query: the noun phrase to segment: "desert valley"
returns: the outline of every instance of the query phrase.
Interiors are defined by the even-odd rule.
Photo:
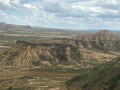
[[[61,29],[53,29],[28,26],[8,24],[1,22],[0,25],[0,81],[0,90],[120,90],[120,75],[119,70],[120,70],[119,66],[120,62],[120,31],[99,30],[79,30],[77,31]]]

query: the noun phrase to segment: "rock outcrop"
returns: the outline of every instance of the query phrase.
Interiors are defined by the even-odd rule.
[[[103,30],[98,32],[94,34],[92,34],[80,35],[76,36],[71,39],[63,39],[65,38],[59,39],[55,39],[55,41],[61,43],[68,44],[81,47],[82,48],[89,48],[98,50],[103,51],[111,51],[109,50],[114,51],[120,51],[120,46],[119,48],[120,42],[120,38],[114,35],[115,34],[110,31],[106,30]]]
[[[82,54],[79,53],[81,53],[78,47],[75,47],[71,45],[59,44],[35,44],[23,41],[17,41],[16,45],[10,49],[10,50],[6,52],[1,55],[0,54],[0,58],[1,62],[2,62],[6,65],[12,65],[25,66],[23,65],[29,66],[33,66],[31,65],[37,66],[41,64],[45,64],[50,65],[52,64],[55,65],[59,63],[60,64],[65,64],[65,62],[72,60],[80,60],[82,58]]]
[[[115,36],[112,32],[105,30],[103,30],[95,34],[84,35],[80,35],[72,38],[71,39],[65,38],[55,38],[53,42],[49,43],[40,44],[36,44],[28,42],[22,41],[17,41],[16,45],[12,47],[12,48],[1,55],[0,54],[0,59],[1,63],[5,65],[30,66],[48,65],[48,66],[60,64],[65,64],[69,62],[78,62],[81,60],[89,60],[93,59],[101,61],[102,60],[109,60],[113,58],[117,57],[120,51],[120,43],[119,38]]]
[[[120,38],[118,38],[118,37],[114,35],[115,34],[110,31],[106,30],[102,30],[98,32],[94,34],[93,34],[79,35],[73,38],[75,38],[81,40],[94,41],[116,41],[120,40]]]

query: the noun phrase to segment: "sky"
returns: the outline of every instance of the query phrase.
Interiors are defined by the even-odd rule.
[[[120,30],[120,0],[0,0],[0,22],[5,22],[10,24],[27,25],[43,27],[48,28],[52,28],[71,29],[82,30],[99,29],[118,30]]]

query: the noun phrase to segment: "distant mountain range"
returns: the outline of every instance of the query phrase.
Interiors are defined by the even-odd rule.
[[[67,29],[61,29],[47,28],[39,27],[26,25],[17,25],[11,24],[7,24],[3,22],[0,22],[0,29],[3,30],[37,30],[44,31],[48,32],[46,31],[52,32],[61,30],[62,32],[63,30],[66,31],[69,29],[65,30]]]
[[[20,30],[27,29],[31,29],[34,28],[28,25],[25,26],[19,25],[7,24],[3,22],[0,22],[0,29],[7,30],[11,30],[9,29],[16,30]]]
[[[44,29],[57,30],[69,30],[72,31],[70,30],[75,31],[77,30],[69,29],[60,29],[50,28],[46,28],[34,26],[26,25],[20,25],[8,24],[4,22],[0,22],[0,29],[7,30],[27,30],[32,29],[36,30],[40,29]],[[89,29],[89,31],[100,31],[102,29]],[[118,30],[109,30],[112,31],[120,31]]]

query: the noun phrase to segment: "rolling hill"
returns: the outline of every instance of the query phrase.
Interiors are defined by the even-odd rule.
[[[84,73],[79,76],[73,78],[65,83],[61,88],[61,90],[120,90],[120,66],[119,68],[120,64],[120,58],[118,58],[120,57],[116,58],[111,61],[104,64],[99,65],[91,70],[91,71]]]

